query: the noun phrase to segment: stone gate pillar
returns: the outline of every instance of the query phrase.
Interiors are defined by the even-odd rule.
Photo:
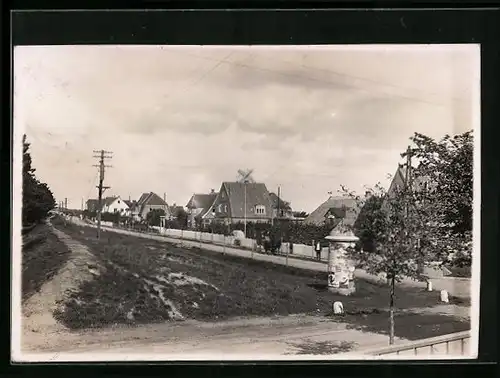
[[[329,242],[328,265],[328,290],[335,293],[343,295],[350,295],[356,291],[354,277],[355,265],[353,261],[348,258],[347,253],[347,248],[354,247],[359,238],[355,236],[353,232],[341,225],[338,227],[334,228],[330,234],[326,238]]]

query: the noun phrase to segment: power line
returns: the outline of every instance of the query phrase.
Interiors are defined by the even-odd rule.
[[[99,165],[93,165],[99,168],[99,185],[97,186],[98,190],[98,198],[97,221],[97,239],[101,238],[100,237],[101,222],[102,202],[102,197],[103,191],[110,188],[109,186],[103,186],[104,179],[105,175],[105,168],[112,166],[105,165],[105,159],[111,159],[112,152],[103,150],[97,151],[94,150],[94,158],[99,158]]]
[[[277,75],[307,80],[317,82],[324,84],[326,83],[334,85],[338,85],[339,83],[328,80],[315,78],[310,76],[293,74],[270,69],[261,67],[253,66],[248,64],[237,62],[227,61],[225,57],[222,60],[188,53],[182,53],[196,58],[220,62],[230,65],[247,68],[260,71],[273,73]],[[398,97],[407,100],[424,103],[441,107],[446,105],[438,102],[425,100],[421,98],[409,96],[385,93],[383,92],[370,90],[350,84],[342,84],[353,89],[372,94],[384,95],[390,97]],[[356,77],[333,71],[320,69],[306,66],[303,66],[303,68],[320,71],[327,71],[333,74],[349,78],[356,78]],[[391,84],[386,83],[382,85],[397,87]],[[361,81],[366,79],[359,78]],[[369,78],[365,81],[371,81]],[[382,82],[377,82],[378,84],[382,84]],[[398,88],[403,89],[403,86]]]

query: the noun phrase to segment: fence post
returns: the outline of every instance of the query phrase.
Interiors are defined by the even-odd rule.
[[[180,244],[182,248],[183,246],[183,230],[181,227],[181,239],[180,237],[181,241]]]
[[[223,255],[225,254],[226,244],[226,236],[227,235],[223,234]]]
[[[286,266],[288,266],[288,262],[289,250],[289,244],[287,248],[285,248],[286,252]]]

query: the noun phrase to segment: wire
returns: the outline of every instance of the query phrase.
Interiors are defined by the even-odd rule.
[[[92,184],[87,194],[86,198],[87,200],[90,199],[90,194],[94,188],[97,180],[97,178],[99,174],[99,173],[96,169],[96,172],[93,181],[92,179]]]
[[[226,61],[227,57],[221,60],[189,53],[177,51],[179,53],[200,59],[221,62],[230,65],[247,68],[260,71],[273,73],[282,76],[297,78],[317,82],[324,84],[326,83],[334,85],[338,85],[339,83],[328,80],[314,78],[306,75],[297,75],[265,68],[253,66],[248,64],[238,62]],[[416,97],[406,96],[373,91],[357,86],[345,84],[347,87],[371,94],[380,94],[391,97],[397,97],[412,101],[424,103],[431,105],[442,107],[447,105],[440,103],[426,100]],[[325,70],[331,73],[349,78],[356,78],[349,75],[333,71]],[[316,68],[305,66],[301,67],[313,70]],[[385,83],[386,86],[392,86],[391,84]],[[361,80],[365,80],[370,81],[370,79],[360,79]],[[323,69],[315,69],[321,71]],[[377,83],[382,84],[382,81]]]

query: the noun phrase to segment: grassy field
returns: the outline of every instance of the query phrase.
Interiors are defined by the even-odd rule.
[[[22,261],[22,297],[24,301],[40,289],[43,284],[56,274],[68,259],[70,252],[68,248],[51,232],[50,227],[46,224],[40,224],[28,233],[23,236]]]
[[[349,297],[341,297],[328,292],[325,284],[326,278],[324,273],[292,268],[266,262],[219,254],[205,250],[180,248],[169,244],[105,231],[98,242],[95,229],[70,225],[57,225],[60,229],[88,247],[100,261],[105,270],[99,277],[83,286],[65,302],[56,317],[67,326],[74,329],[103,326],[118,323],[135,324],[187,319],[214,321],[240,316],[286,315],[300,313],[329,314],[334,301],[341,300],[347,313],[341,320],[359,328],[384,333],[388,326],[388,315],[386,311],[389,299],[387,286],[357,280],[357,292]],[[415,315],[410,313],[397,315],[396,336],[414,339],[469,329],[469,324],[439,315]],[[417,289],[396,289],[396,304],[399,309],[434,306],[438,304],[438,295]]]

